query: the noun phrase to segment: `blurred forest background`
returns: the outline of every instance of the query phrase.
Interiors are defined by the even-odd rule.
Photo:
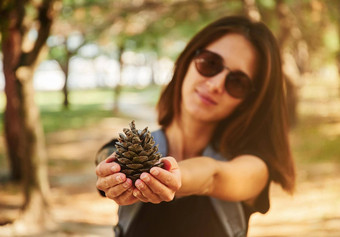
[[[291,142],[297,165],[298,177],[297,189],[294,196],[287,195],[274,185],[271,190],[271,211],[265,215],[254,215],[251,219],[249,236],[340,236],[340,63],[340,1],[335,0],[121,0],[0,0],[0,40],[1,44],[0,97],[0,236],[112,236],[112,226],[117,220],[116,212],[117,208],[114,202],[100,197],[95,188],[94,157],[99,147],[121,131],[131,119],[135,119],[138,127],[148,126],[152,129],[157,128],[155,106],[162,87],[167,84],[171,76],[173,62],[189,40],[197,31],[210,22],[224,15],[242,14],[266,23],[276,35],[282,52],[284,74],[287,79],[291,125]]]

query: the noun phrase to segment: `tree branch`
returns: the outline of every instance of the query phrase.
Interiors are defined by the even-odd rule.
[[[39,8],[39,12],[38,17],[37,19],[39,23],[38,36],[33,47],[31,51],[27,53],[23,53],[20,62],[20,66],[27,66],[31,65],[36,61],[42,47],[44,46],[49,35],[53,20],[54,14],[53,9],[53,5],[56,0],[44,0]]]

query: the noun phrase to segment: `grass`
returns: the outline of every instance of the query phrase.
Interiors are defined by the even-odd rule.
[[[45,133],[49,133],[51,132],[69,129],[78,129],[89,126],[99,121],[103,118],[113,116],[113,111],[103,108],[102,108],[101,104],[93,104],[89,105],[73,105],[71,109],[67,110],[54,110],[49,108],[45,108],[41,109],[41,117]]]

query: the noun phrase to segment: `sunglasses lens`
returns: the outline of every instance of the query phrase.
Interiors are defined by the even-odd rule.
[[[209,77],[213,76],[217,74],[223,70],[223,63],[220,57],[217,55],[207,51],[202,51],[204,52],[200,52],[198,56],[196,56],[195,61],[195,65],[197,70],[201,75]]]
[[[233,72],[229,73],[225,81],[225,87],[227,92],[232,96],[236,98],[244,98],[247,96],[251,89],[251,82],[248,77],[244,74],[240,72]]]

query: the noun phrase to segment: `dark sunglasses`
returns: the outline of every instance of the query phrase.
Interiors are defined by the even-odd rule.
[[[226,68],[229,72],[226,77],[225,82],[225,89],[229,95],[235,98],[242,99],[248,96],[252,92],[254,91],[254,87],[252,81],[244,72],[240,71],[231,71],[228,67],[223,64],[223,58],[219,55],[210,51],[204,49],[202,50],[197,50],[194,58],[194,62],[197,70],[202,76],[209,77],[213,77],[221,72]]]

